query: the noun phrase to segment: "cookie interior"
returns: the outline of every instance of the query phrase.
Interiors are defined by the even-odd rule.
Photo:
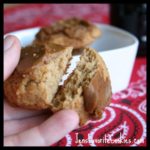
[[[84,115],[84,117],[88,115],[88,112],[86,112],[84,106],[83,89],[87,86],[88,86],[91,80],[95,74],[97,70],[98,64],[98,62],[94,51],[88,48],[86,48],[80,58],[80,60],[77,65],[77,66],[73,72],[65,82],[63,87],[59,90],[55,97],[52,101],[52,108],[54,112],[63,108],[68,108],[75,109],[79,114],[82,119],[82,116],[80,115]]]

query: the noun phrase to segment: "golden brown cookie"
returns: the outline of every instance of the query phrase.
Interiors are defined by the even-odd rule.
[[[4,90],[6,99],[13,105],[29,109],[49,109],[54,113],[60,110],[65,109],[71,109],[75,110],[78,114],[80,118],[80,125],[84,124],[90,119],[100,119],[102,115],[103,109],[110,103],[111,95],[112,95],[110,77],[106,66],[102,58],[94,49],[90,48],[85,48],[75,69],[69,77],[65,82],[63,86],[59,87],[59,83],[67,67],[69,61],[71,57],[72,47],[65,48],[61,46],[51,44],[47,45],[40,44],[38,45],[34,45],[28,46],[22,49],[21,55],[21,59],[17,67],[13,73],[4,83]]]
[[[75,18],[70,18],[72,19],[63,20],[59,21],[54,24],[50,26],[41,28],[39,32],[36,34],[36,38],[34,41],[34,43],[44,42],[48,40],[52,43],[57,44],[64,46],[71,46],[75,49],[73,50],[78,50],[83,48],[87,46],[92,43],[95,39],[101,35],[101,31],[93,24],[84,20]]]
[[[105,64],[102,58],[94,49],[90,48],[86,48],[81,56],[76,68],[73,72],[65,82],[63,86],[59,89],[55,97],[52,101],[50,105],[51,105],[50,109],[54,112],[58,111],[65,108],[66,109],[72,109],[76,111],[79,114],[80,118],[80,123],[81,125],[85,124],[85,122],[92,118],[99,119],[101,118],[103,110],[109,103],[111,98],[112,91],[111,90],[111,84],[109,74]]]
[[[72,47],[66,47],[66,48],[59,45],[50,44],[48,45],[33,45],[22,48],[20,61],[17,67],[13,73],[4,83],[4,89],[6,100],[15,106],[18,106],[30,109],[44,109],[48,108],[53,98],[57,91],[61,78],[64,73],[68,63],[71,58],[72,54]]]

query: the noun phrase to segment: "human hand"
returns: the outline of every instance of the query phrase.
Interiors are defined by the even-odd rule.
[[[17,108],[10,106],[4,99],[4,145],[7,146],[46,146],[54,144],[56,142],[62,138],[68,133],[77,127],[79,120],[77,113],[71,110],[62,110],[50,117],[49,116],[47,111],[32,111],[19,108]],[[20,56],[20,50],[21,48],[19,40],[14,36],[7,36],[4,41],[4,73],[3,78],[4,76],[4,81],[7,79],[14,70],[18,63]]]

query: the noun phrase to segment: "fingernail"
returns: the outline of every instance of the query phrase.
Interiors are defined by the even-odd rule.
[[[4,41],[4,51],[5,51],[12,47],[12,46],[14,42],[14,38],[10,36],[7,36]]]

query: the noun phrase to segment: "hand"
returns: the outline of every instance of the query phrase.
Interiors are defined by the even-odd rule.
[[[77,113],[71,110],[63,110],[56,113],[51,117],[48,117],[48,113],[45,111],[32,111],[19,108],[17,108],[10,106],[4,99],[4,145],[7,146],[46,146],[54,144],[56,142],[62,138],[68,133],[77,127],[79,120]],[[7,36],[4,41],[4,81],[7,79],[14,70],[18,63],[20,56],[20,50],[21,48],[19,40],[14,36]]]

